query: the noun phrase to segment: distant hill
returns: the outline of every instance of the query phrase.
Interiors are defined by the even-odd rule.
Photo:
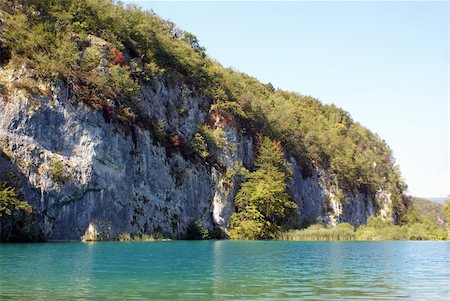
[[[425,198],[427,199],[437,203],[443,204],[447,204],[448,200],[448,198],[444,197],[432,197],[430,198]]]
[[[413,207],[418,211],[421,215],[429,217],[436,221],[437,223],[441,225],[445,224],[446,219],[445,218],[444,206],[444,202],[440,203],[434,200],[427,199],[423,198],[413,197],[411,199]]]

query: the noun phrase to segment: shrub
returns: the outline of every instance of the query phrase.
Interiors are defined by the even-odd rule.
[[[199,155],[202,154],[203,156],[208,155],[204,158],[214,156],[226,146],[226,134],[223,130],[219,128],[215,129],[210,128],[206,125],[202,125],[197,127],[197,132],[194,136],[194,141],[195,145],[191,144],[194,148],[197,147],[196,151],[200,151]],[[206,143],[206,150],[204,149]]]
[[[443,240],[447,237],[447,233],[444,228],[440,227],[430,219],[426,218],[421,222],[417,222],[407,227],[407,232],[409,239],[414,240]]]
[[[172,236],[169,234],[164,233],[160,232],[155,232],[153,233],[145,233],[141,235],[140,240],[141,241],[164,241],[172,239]]]
[[[119,233],[117,237],[117,240],[123,242],[127,241],[131,241],[131,237],[129,233],[125,232],[121,232],[123,233]]]
[[[208,230],[204,227],[200,219],[198,218],[194,218],[189,224],[186,230],[186,239],[189,240],[201,240],[208,239],[210,238],[210,234]]]
[[[99,65],[101,57],[99,50],[94,47],[89,47],[84,51],[83,55],[80,68],[82,70],[86,72],[90,71]]]
[[[66,168],[64,162],[60,160],[55,159],[50,162],[48,173],[50,177],[54,182],[58,182],[63,183],[68,180],[70,176],[65,169]]]
[[[375,227],[368,226],[361,226],[357,229],[356,234],[356,238],[359,240],[405,240],[409,238],[405,229],[399,226],[394,225],[390,224],[386,224],[386,225],[379,228]]]
[[[32,212],[32,207],[27,203],[19,199],[16,192],[16,189],[11,186],[5,182],[0,182],[0,217],[4,217],[6,215],[10,215],[16,210],[20,210],[28,214]]]
[[[115,47],[112,51],[112,63],[116,65],[124,66],[126,63],[125,59],[122,52],[116,48]]]
[[[209,157],[208,146],[204,137],[199,133],[195,133],[195,134],[191,142],[191,146],[194,151],[194,153],[200,157],[200,158],[205,159]]]
[[[122,98],[130,97],[136,94],[139,88],[138,84],[135,80],[131,78],[129,68],[128,66],[113,65],[108,70],[107,82],[105,84],[105,89],[107,87],[111,89],[111,95],[117,98],[119,97]]]
[[[165,71],[165,69],[160,67],[154,62],[153,61],[149,63],[147,63],[145,64],[143,70],[143,75],[146,80],[156,79],[157,78],[163,75]]]

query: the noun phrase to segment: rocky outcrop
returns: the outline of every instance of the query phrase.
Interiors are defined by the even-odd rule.
[[[241,180],[239,169],[243,167],[251,169],[254,156],[254,138],[231,124],[215,123],[212,127],[220,127],[225,133],[225,145],[216,155],[216,164],[211,164],[185,152],[182,148],[169,148],[160,143],[156,132],[145,124],[156,120],[166,135],[188,144],[199,126],[208,120],[210,101],[184,84],[170,85],[163,79],[153,81],[142,86],[140,93],[134,100],[139,106],[143,118],[139,124],[121,124],[109,121],[104,112],[90,108],[71,95],[70,90],[63,82],[51,83],[35,82],[38,91],[31,92],[22,86],[11,84],[28,80],[27,69],[15,70],[1,70],[1,77],[8,82],[9,93],[0,95],[0,149],[3,155],[0,160],[0,180],[15,177],[22,190],[22,196],[34,209],[32,222],[26,227],[19,223],[23,216],[2,217],[2,241],[21,231],[33,236],[53,240],[70,240],[116,239],[119,233],[139,234],[157,232],[169,233],[176,238],[183,238],[189,223],[197,218],[210,230],[216,227],[226,230],[233,210],[233,200]],[[319,220],[331,224],[347,221],[355,225],[363,224],[370,215],[379,214],[386,218],[392,218],[392,205],[388,193],[381,191],[376,195],[346,192],[333,183],[326,171],[314,169],[306,176],[294,158],[290,156],[289,161],[292,171],[291,191],[300,211],[302,222],[312,222]]]
[[[356,226],[367,223],[368,217],[378,215],[387,220],[391,220],[393,216],[392,203],[389,193],[382,190],[376,194],[347,191],[343,189],[323,170],[313,169],[308,176],[304,176],[302,169],[297,163],[295,159],[291,157],[289,160],[293,176],[290,185],[294,199],[299,208],[301,219],[303,224],[317,223],[318,222],[333,225],[343,222],[348,222]]]

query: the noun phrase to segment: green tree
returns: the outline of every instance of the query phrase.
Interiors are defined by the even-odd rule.
[[[295,216],[297,212],[297,206],[292,200],[287,190],[286,182],[290,177],[283,159],[283,154],[279,143],[265,137],[260,140],[260,146],[258,156],[255,163],[257,170],[248,174],[237,195],[234,202],[236,212],[231,216],[231,224],[230,237],[238,239],[268,239],[275,238],[277,233],[285,228]]]
[[[9,185],[5,182],[0,182],[0,217],[7,215],[12,215],[13,211],[17,209],[22,210],[29,213],[32,211],[32,207],[25,202],[18,199],[15,189]]]

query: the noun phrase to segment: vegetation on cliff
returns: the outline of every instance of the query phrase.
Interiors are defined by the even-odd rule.
[[[15,188],[10,185],[6,182],[0,182],[0,218],[6,215],[10,215],[16,210],[21,210],[27,213],[30,213],[32,209],[30,205],[23,201],[19,199]]]
[[[270,141],[277,140],[289,154],[293,155],[301,165],[304,176],[308,176],[313,168],[326,170],[341,189],[368,194],[386,190],[390,192],[397,220],[401,222],[406,215],[407,201],[402,194],[406,186],[401,178],[390,149],[382,139],[353,120],[348,113],[333,105],[325,105],[311,97],[276,89],[270,84],[262,84],[252,77],[223,67],[205,54],[205,50],[193,34],[180,30],[174,24],[136,6],[126,6],[111,0],[14,0],[0,1],[1,43],[2,63],[17,68],[25,65],[35,73],[32,80],[63,81],[69,86],[71,97],[103,113],[106,121],[150,127],[159,142],[178,140],[164,132],[157,120],[147,120],[135,99],[142,85],[157,79],[163,80],[169,85],[180,83],[188,84],[192,90],[209,98],[212,102],[211,111],[224,117],[228,123],[237,125],[249,132],[270,137],[267,147],[277,148],[275,154],[280,160],[279,144]],[[243,221],[251,222],[251,229],[265,229],[251,237],[270,238],[276,229],[282,228],[281,220],[293,206],[286,191],[287,174],[274,163],[256,163],[256,170],[248,175],[235,201],[237,210],[232,221],[235,233],[244,228]],[[213,143],[209,139],[207,126],[201,126],[194,138],[190,152],[209,162]],[[262,209],[263,197],[276,201],[270,209]],[[0,87],[6,99],[10,83],[0,82]],[[28,91],[32,94],[46,93],[27,83]],[[274,186],[262,190],[261,182]]]

